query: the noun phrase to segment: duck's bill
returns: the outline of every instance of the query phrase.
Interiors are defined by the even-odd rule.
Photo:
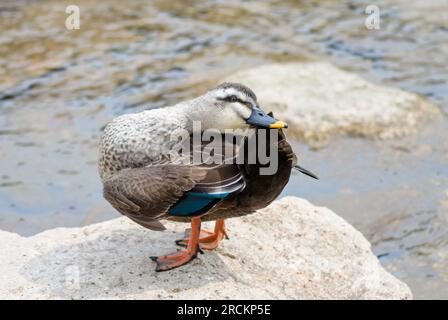
[[[277,129],[286,128],[288,127],[287,123],[286,123],[282,121],[277,121],[274,123],[269,125],[269,128],[273,129]]]
[[[246,123],[252,126],[260,128],[264,128],[277,129],[287,128],[288,126],[285,122],[281,121],[278,120],[272,117],[265,113],[262,109],[258,107],[254,107],[250,116],[246,121]]]

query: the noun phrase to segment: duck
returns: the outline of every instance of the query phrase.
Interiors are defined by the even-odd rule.
[[[141,112],[121,115],[106,125],[100,138],[98,167],[103,189],[103,197],[120,213],[145,228],[156,231],[166,230],[161,221],[166,220],[190,223],[190,228],[186,230],[184,238],[176,240],[175,244],[184,248],[176,253],[150,257],[156,264],[156,271],[167,271],[187,264],[206,250],[215,250],[222,240],[229,238],[226,226],[226,219],[251,214],[267,206],[278,197],[288,182],[293,169],[317,179],[316,175],[297,164],[297,158],[283,131],[289,126],[283,121],[277,120],[272,113],[267,113],[259,106],[255,92],[241,83],[225,82],[196,98],[163,108],[146,110]],[[218,161],[205,161],[200,157],[201,161],[194,161],[195,153],[211,155],[203,150],[209,145],[203,141],[195,143],[194,135],[203,133],[212,129],[216,141],[220,141],[213,150],[213,159]],[[251,151],[257,153],[262,145],[266,146],[266,154],[276,154],[276,171],[269,174],[261,174],[270,164],[257,158],[250,158]],[[212,231],[200,228],[203,221],[216,221]],[[188,138],[183,150],[179,153],[179,136]]]

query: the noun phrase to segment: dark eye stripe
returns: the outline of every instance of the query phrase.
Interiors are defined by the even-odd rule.
[[[238,102],[251,108],[252,106],[250,102],[244,101],[240,99],[235,96],[231,95],[232,96],[227,96],[223,98],[218,98],[218,100],[229,102],[233,102]],[[232,99],[232,97],[236,97],[236,100],[234,101]]]

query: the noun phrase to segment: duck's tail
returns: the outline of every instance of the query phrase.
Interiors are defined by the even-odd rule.
[[[313,178],[317,180],[319,180],[319,179],[315,174],[304,168],[298,165],[295,165],[294,168],[295,169],[300,172]]]

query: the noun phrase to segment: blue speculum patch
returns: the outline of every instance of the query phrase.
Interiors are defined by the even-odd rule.
[[[169,214],[173,216],[193,216],[204,213],[212,206],[221,199],[226,198],[229,194],[228,192],[208,194],[209,193],[204,193],[188,192],[186,196],[177,203],[174,207],[169,210]]]

